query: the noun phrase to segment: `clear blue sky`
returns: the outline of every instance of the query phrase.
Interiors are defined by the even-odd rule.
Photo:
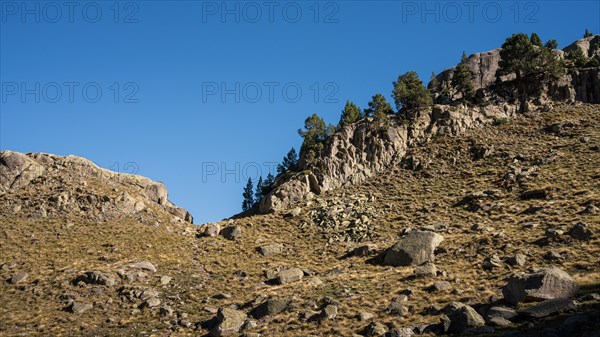
[[[263,174],[293,146],[299,149],[300,139],[296,132],[308,114],[316,113],[335,124],[347,98],[364,107],[373,94],[380,92],[390,98],[391,84],[401,73],[415,69],[423,80],[457,63],[463,50],[468,54],[498,48],[511,33],[536,31],[544,40],[555,38],[561,48],[582,36],[585,28],[600,33],[600,9],[598,1],[438,1],[343,1],[261,2],[143,1],[121,2],[75,2],[0,1],[0,74],[2,85],[0,123],[0,148],[24,152],[42,152],[81,155],[106,168],[140,174],[166,183],[172,201],[190,210],[198,223],[220,220],[240,211],[242,188],[248,176],[255,176],[257,165]]]

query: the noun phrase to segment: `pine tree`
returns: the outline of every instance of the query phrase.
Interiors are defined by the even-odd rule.
[[[545,45],[545,47],[549,50],[554,50],[558,48],[558,42],[554,39],[550,40],[548,40]]]
[[[417,108],[430,107],[433,103],[431,93],[425,88],[417,73],[413,71],[410,71],[399,76],[397,81],[393,82],[394,89],[393,90],[393,95],[396,105],[398,111],[405,112]]]
[[[567,59],[571,61],[575,67],[584,67],[586,66],[588,62],[588,58],[580,47],[576,48],[578,49],[572,51],[567,54]]]
[[[360,109],[353,103],[349,101],[347,101],[345,106],[342,112],[338,126],[339,128],[358,122],[362,117]]]
[[[378,93],[372,96],[372,100],[368,103],[369,108],[365,109],[364,114],[369,117],[373,117],[375,122],[380,125],[385,125],[388,121],[387,115],[394,113],[394,112],[390,104],[386,101],[385,97],[381,94]]]
[[[538,34],[534,32],[534,33],[531,34],[530,39],[531,43],[536,46],[541,47],[543,47],[543,43],[541,39]]]
[[[460,63],[456,67],[453,72],[451,84],[462,96],[463,100],[470,102],[474,98],[475,92],[472,81],[473,79],[473,75],[466,64],[467,58],[466,54],[463,50],[463,52]]]
[[[273,185],[275,182],[275,178],[272,173],[269,173],[265,179],[263,184],[262,191],[262,196],[264,196],[268,194],[272,189]]]
[[[585,38],[593,36],[593,32],[592,34],[587,28],[585,29],[584,38]]]
[[[254,203],[253,184],[251,178],[249,178],[245,188],[244,187],[243,198],[242,209],[244,212],[252,209]]]
[[[547,48],[539,48],[534,45],[526,34],[520,33],[507,38],[500,51],[500,58],[499,67],[496,73],[497,80],[500,80],[502,76],[515,74],[516,80],[509,82],[516,86],[518,97],[521,107],[521,111],[527,111],[526,101],[529,96],[539,96],[540,92],[540,85],[533,85],[542,80],[553,80],[559,78],[563,71],[562,62]]]
[[[313,114],[306,119],[304,124],[305,130],[298,130],[299,135],[304,139],[300,151],[300,156],[308,166],[316,163],[317,158],[320,158],[323,147],[323,142],[330,133],[335,129],[331,126],[327,126],[322,118],[315,114]]]
[[[288,172],[292,172],[297,170],[298,162],[298,156],[296,151],[293,147],[291,149],[283,159],[282,163],[277,166],[277,170],[278,174],[284,174]]]
[[[262,175],[257,182],[254,196],[254,200],[257,205],[263,197],[263,187],[264,181],[263,183]]]

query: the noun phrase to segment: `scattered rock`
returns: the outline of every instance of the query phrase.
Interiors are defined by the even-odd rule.
[[[523,254],[518,253],[513,256],[512,256],[507,259],[507,263],[512,266],[524,266],[524,265],[526,262],[526,256]]]
[[[451,284],[447,281],[435,281],[432,286],[430,286],[427,290],[431,292],[443,292],[448,290],[451,289]]]
[[[270,298],[259,305],[252,310],[250,314],[253,318],[260,319],[264,317],[275,315],[284,311],[288,309],[290,305],[291,301],[290,299],[280,298]]]
[[[283,284],[292,282],[300,280],[304,277],[304,272],[299,268],[291,268],[289,269],[283,270],[279,272],[276,279],[278,284]]]
[[[338,307],[335,305],[331,304],[326,306],[322,310],[319,315],[319,321],[328,320],[334,319],[337,315],[338,311]]]
[[[374,316],[374,315],[368,312],[360,312],[358,315],[358,319],[361,321],[366,321],[371,320]]]
[[[492,255],[492,256],[485,259],[484,260],[483,264],[483,268],[487,270],[491,270],[495,268],[501,267],[502,263],[502,261],[499,257],[498,255]]]
[[[545,189],[531,189],[533,190],[528,190],[524,192],[520,195],[521,200],[545,199],[548,197],[548,191]]]
[[[568,234],[575,239],[584,241],[592,239],[593,233],[589,227],[589,226],[581,222],[580,222],[575,225],[569,230]]]
[[[160,281],[161,284],[163,285],[167,285],[172,281],[172,277],[168,276],[161,276]]]
[[[384,259],[384,265],[399,266],[420,265],[426,262],[432,262],[434,259],[434,250],[443,240],[442,236],[436,233],[428,231],[411,231],[406,236],[393,246],[387,250]]]
[[[246,314],[242,311],[226,308],[220,308],[217,314],[216,319],[217,325],[207,334],[210,336],[227,336],[235,334],[239,332],[244,324],[247,318]]]
[[[151,297],[147,299],[142,303],[142,307],[152,308],[157,307],[161,304],[161,300],[156,297]]]
[[[574,296],[578,289],[576,282],[565,272],[556,267],[550,267],[531,274],[518,274],[513,276],[508,279],[508,283],[504,286],[502,290],[505,300],[511,304],[517,304],[524,301],[537,301],[558,298],[568,298]]]
[[[376,253],[378,248],[377,245],[371,244],[366,244],[368,245],[363,245],[356,247],[350,251],[347,255],[350,256],[363,257],[370,256]]]
[[[173,314],[173,309],[170,307],[166,305],[164,306],[162,306],[159,310],[159,314],[163,317],[171,317]]]
[[[88,303],[78,302],[80,301],[75,301],[70,307],[70,311],[76,314],[81,314],[91,309],[92,309],[93,305]]]
[[[23,282],[28,278],[29,274],[25,272],[17,272],[19,273],[15,273],[10,279],[9,282],[12,284],[18,284]]]
[[[488,319],[495,317],[500,317],[504,319],[510,320],[515,318],[518,315],[516,311],[510,308],[504,307],[496,306],[489,309],[486,315]]]
[[[221,228],[219,224],[215,223],[210,223],[204,226],[204,228],[203,235],[207,237],[217,237],[221,231]]]
[[[447,332],[461,333],[469,328],[480,327],[486,325],[484,320],[479,313],[477,313],[471,306],[465,305],[451,313],[447,316],[450,320],[450,324]]]
[[[240,226],[236,225],[237,226],[228,226],[221,230],[220,234],[225,238],[233,241],[241,239],[242,234],[242,230]]]
[[[135,269],[146,270],[152,272],[156,272],[157,270],[157,268],[151,263],[147,261],[140,261],[142,262],[137,262],[126,265],[125,267]]]
[[[112,274],[99,271],[89,271],[77,277],[72,283],[77,284],[81,282],[87,284],[94,284],[101,285],[112,286],[116,283],[116,279]]]
[[[266,244],[268,245],[264,245],[257,248],[257,251],[261,254],[266,257],[269,257],[274,255],[281,254],[283,251],[283,245],[281,244]]]
[[[426,263],[423,265],[419,266],[415,268],[413,273],[415,277],[419,278],[423,278],[434,277],[437,275],[437,267],[432,263]]]
[[[554,299],[546,300],[537,304],[522,310],[519,313],[536,318],[541,318],[567,311],[572,311],[576,309],[575,301],[567,298],[556,298]]]
[[[505,327],[512,324],[512,322],[502,317],[492,317],[487,321],[489,325],[490,325],[498,327]]]
[[[376,322],[371,322],[364,330],[363,335],[366,337],[372,337],[385,336],[385,335],[388,331],[387,327],[384,325],[380,323]]]

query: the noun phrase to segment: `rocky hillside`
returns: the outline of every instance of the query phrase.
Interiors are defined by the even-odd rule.
[[[152,218],[160,217],[166,213],[176,216],[178,220],[192,222],[192,216],[184,209],[169,202],[167,190],[163,184],[141,176],[117,173],[100,167],[86,159],[74,156],[61,157],[55,155],[40,153],[23,154],[10,151],[0,151],[0,210],[5,214],[18,214],[22,212],[33,218],[60,217],[67,217],[71,215],[80,215],[93,220],[105,220],[119,218],[125,215],[136,217],[146,223]]]
[[[465,63],[473,75],[473,84],[478,93],[487,103],[476,107],[453,104],[443,96],[455,94],[451,85],[453,68],[443,71],[428,85],[438,103],[432,108],[419,111],[414,121],[406,123],[396,115],[385,128],[375,127],[368,119],[360,123],[346,126],[337,132],[324,143],[325,150],[320,159],[320,163],[314,167],[301,167],[299,173],[279,181],[273,190],[260,201],[259,211],[264,213],[289,209],[296,203],[326,191],[363,182],[380,173],[387,172],[391,166],[396,165],[412,147],[422,144],[437,136],[462,134],[468,130],[499,120],[512,118],[519,109],[514,102],[501,98],[492,91],[500,61],[500,48],[488,52],[472,54]],[[568,69],[562,78],[550,83],[537,83],[542,92],[541,96],[528,103],[532,108],[547,111],[557,102],[573,103],[578,102],[600,104],[600,67]],[[600,57],[600,35],[596,35],[575,42],[563,50],[552,51],[560,58],[564,59],[567,52],[580,48],[589,57]],[[513,76],[503,76],[504,81],[510,80]]]
[[[244,217],[196,228],[173,213],[166,197],[154,183],[142,178],[108,174],[112,179],[82,172],[87,165],[81,158],[3,152],[1,166],[4,193],[0,197],[0,335],[157,336],[393,336],[465,334],[469,333],[498,336],[592,336],[600,332],[600,217],[599,202],[600,124],[598,104],[557,105],[548,111],[513,115],[511,119],[498,119],[458,134],[450,131],[461,126],[442,122],[426,142],[415,143],[387,167],[387,172],[339,189],[334,188],[297,203],[290,211]],[[441,112],[459,115],[464,111]]]

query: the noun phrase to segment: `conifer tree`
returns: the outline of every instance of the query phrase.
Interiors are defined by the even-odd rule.
[[[461,94],[463,99],[469,102],[474,98],[475,92],[472,81],[473,79],[473,74],[469,69],[466,63],[467,59],[466,53],[463,51],[462,57],[460,63],[456,67],[453,72],[451,83],[454,88],[456,88],[457,92]]]
[[[262,175],[257,182],[254,196],[254,200],[257,205],[263,197],[263,187],[264,181],[263,183]]]
[[[351,124],[358,122],[362,117],[360,109],[353,102],[347,101],[345,106],[342,112],[338,126],[338,128]]]
[[[412,109],[419,108],[428,107],[433,104],[431,93],[427,90],[419,78],[417,73],[413,71],[410,71],[399,76],[397,81],[393,82],[394,89],[392,93],[396,104],[397,110],[400,112],[405,112]]]
[[[251,178],[249,178],[245,188],[244,189],[243,194],[243,198],[242,209],[244,212],[252,209],[252,208],[254,204],[253,184]]]

